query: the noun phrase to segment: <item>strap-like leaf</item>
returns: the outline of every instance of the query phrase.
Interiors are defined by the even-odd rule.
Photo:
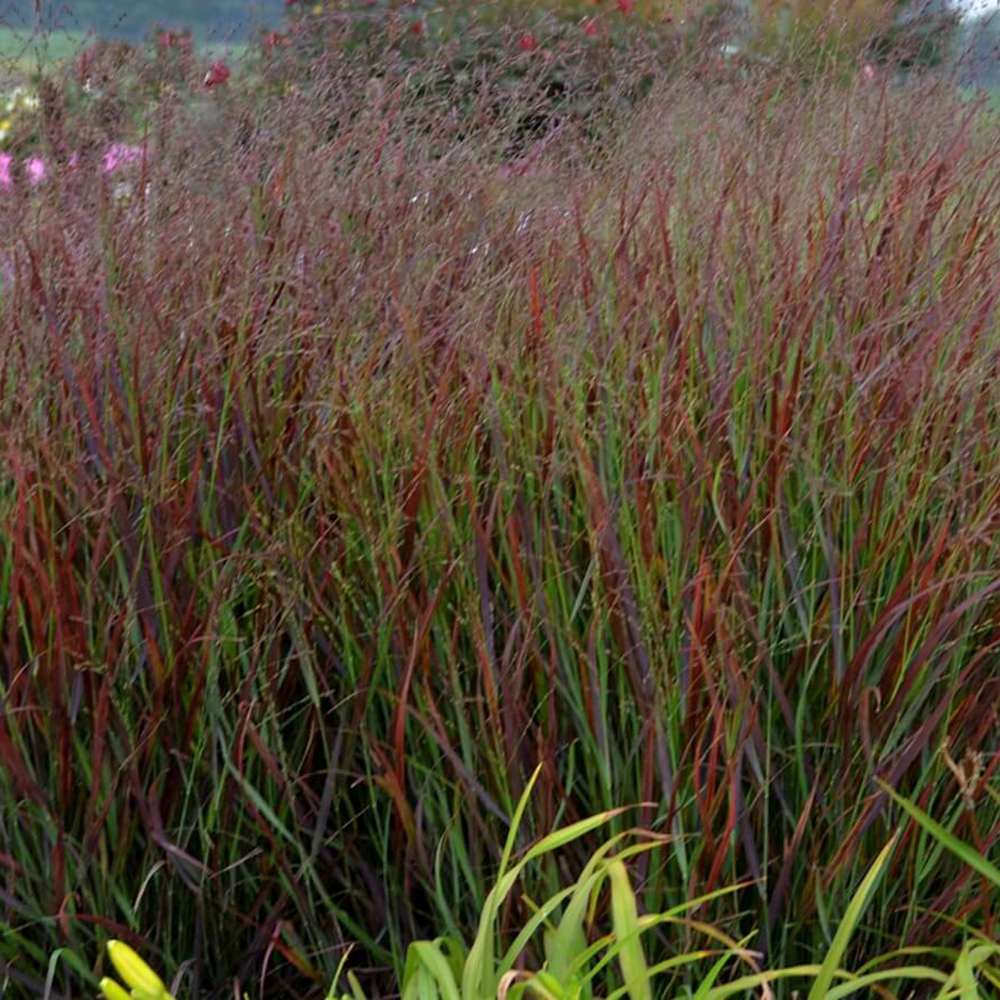
[[[607,866],[611,890],[611,907],[613,928],[620,945],[619,962],[630,1000],[653,1000],[648,970],[639,936],[641,932],[635,897],[624,864],[618,860],[614,860]]]
[[[903,809],[944,846],[972,868],[992,882],[995,887],[1000,888],[1000,870],[973,848],[953,835],[939,823],[910,801],[896,792],[892,787],[882,781],[878,781],[879,786],[897,802]]]
[[[808,1000],[824,1000],[846,951],[849,941],[868,902],[874,887],[894,848],[898,835],[897,833],[880,852],[852,898],[836,932],[832,943],[808,996]]]

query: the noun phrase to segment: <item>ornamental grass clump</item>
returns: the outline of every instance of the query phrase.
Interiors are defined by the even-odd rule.
[[[895,831],[891,787],[987,858],[996,850],[1000,615],[1000,291],[1000,137],[993,119],[938,78],[898,87],[890,73],[804,80],[782,66],[716,66],[709,48],[702,60],[658,76],[627,114],[508,131],[534,110],[531,92],[486,72],[474,101],[429,96],[405,72],[372,74],[364,61],[318,58],[288,92],[228,83],[155,94],[146,132],[121,129],[123,87],[51,108],[68,137],[93,136],[88,169],[71,170],[50,135],[45,182],[30,187],[16,159],[0,215],[0,973],[23,996],[97,991],[89,961],[108,936],[132,942],[141,928],[189,992],[322,1000],[344,953],[372,997],[397,992],[412,941],[474,941],[517,805],[538,761],[546,763],[521,817],[518,854],[550,832],[630,803],[642,803],[539,860],[535,885],[505,897],[496,926],[507,946],[535,909],[575,880],[604,841],[636,824],[660,838],[626,862],[640,920],[712,896],[695,915],[759,957],[761,972],[821,964],[853,897]],[[995,889],[923,829],[910,826],[897,841],[836,966],[857,973],[890,952],[944,968],[976,932],[995,937]],[[649,969],[702,945],[667,923],[641,935]],[[120,199],[100,160],[113,141],[149,150],[120,170],[134,192]],[[523,969],[545,972],[544,931],[527,948]],[[504,58],[539,65],[546,42],[523,54],[513,38]],[[676,968],[677,992],[699,989],[698,968]],[[716,987],[756,973],[734,956]],[[611,933],[607,879],[593,933]],[[770,985],[779,1000],[810,986],[789,976]]]

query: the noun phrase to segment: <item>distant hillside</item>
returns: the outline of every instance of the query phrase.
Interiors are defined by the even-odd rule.
[[[179,26],[190,26],[200,35],[221,38],[230,36],[242,37],[256,24],[277,21],[284,8],[284,0],[43,0],[43,21],[50,26],[76,30],[94,29],[101,33],[131,38],[142,37],[157,23]],[[30,28],[34,20],[34,0],[0,0],[0,26],[21,29]]]

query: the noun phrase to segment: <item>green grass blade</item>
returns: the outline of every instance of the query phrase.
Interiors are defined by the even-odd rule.
[[[443,1000],[460,1000],[459,990],[454,978],[450,964],[437,945],[430,942],[415,942],[412,947],[421,964],[433,979],[437,987],[437,991]]]
[[[851,936],[869,900],[871,893],[889,858],[898,838],[898,834],[893,836],[878,855],[849,904],[818,974],[808,995],[808,1000],[825,1000],[835,974],[844,956]]]
[[[649,974],[642,947],[636,901],[625,866],[621,861],[615,860],[608,865],[608,873],[611,889],[611,907],[613,928],[621,947],[619,960],[629,1000],[653,1000]]]
[[[514,812],[502,853],[496,885],[486,898],[475,938],[466,960],[462,977],[461,990],[464,998],[494,995],[499,981],[495,973],[494,924],[499,905],[513,883],[512,879],[505,879],[505,874],[515,847],[518,831],[533,788],[543,767],[539,763],[529,780]]]
[[[956,962],[955,971],[955,977],[961,1000],[978,1000],[978,991],[975,973],[968,949],[963,949]]]
[[[558,979],[565,982],[573,973],[574,960],[586,950],[585,920],[589,902],[607,875],[607,865],[603,864],[605,857],[626,834],[618,834],[595,851],[574,887],[572,896],[555,930],[546,938],[546,955],[549,971]],[[616,857],[621,860],[654,847],[655,843],[642,843],[620,852]]]
[[[700,984],[692,1000],[705,1000],[709,992],[713,985],[732,955],[728,953],[719,957]]]
[[[769,985],[773,982],[780,980],[794,978],[815,977],[822,967],[816,963],[763,972],[741,978],[710,990],[704,1000],[723,1000],[728,997],[747,993]]]
[[[577,887],[571,886],[554,895],[544,902],[532,915],[518,934],[499,962],[497,975],[501,976],[512,968],[518,957],[541,925],[547,920],[549,916],[562,902],[573,894]],[[561,963],[555,963],[560,965],[559,971],[550,965],[550,972],[558,979],[562,979],[561,971]]]
[[[1000,889],[1000,870],[973,848],[956,837],[916,805],[897,793],[893,788],[884,782],[878,781],[879,786],[897,802],[903,810],[915,820],[944,846],[972,868],[979,872]]]
[[[529,849],[522,862],[517,865],[514,870],[519,871],[528,863],[543,855],[560,848],[608,823],[611,819],[626,811],[625,807],[604,811],[555,831],[544,837]]]
[[[352,1000],[368,1000],[361,987],[356,975],[351,970],[347,974],[348,983],[350,987]]]
[[[512,889],[518,877],[530,862],[591,832],[608,822],[610,818],[621,813],[623,808],[603,812],[560,829],[544,837],[527,852],[524,858],[501,876],[489,894],[484,905],[475,942],[469,952],[462,978],[463,1000],[473,997],[494,997],[499,978],[495,960],[495,921],[500,905]],[[516,822],[523,813],[524,796],[515,815]],[[509,863],[509,855],[505,848],[505,858]],[[512,846],[512,839],[508,838],[508,846]],[[530,782],[526,794],[532,787]]]
[[[928,966],[907,966],[883,970],[863,976],[852,977],[849,982],[831,988],[824,995],[824,1000],[841,1000],[880,981],[895,980],[909,980],[943,982],[948,978],[938,970]]]
[[[507,837],[503,849],[498,874],[498,879],[507,871],[516,843],[517,835],[534,786],[542,772],[542,764],[539,764],[532,774],[519,800],[510,824]]]

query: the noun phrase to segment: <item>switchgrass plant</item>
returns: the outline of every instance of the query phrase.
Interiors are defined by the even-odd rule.
[[[988,858],[996,849],[998,526],[997,128],[941,81],[898,90],[859,72],[849,86],[718,64],[709,50],[683,74],[663,77],[633,113],[611,121],[598,148],[572,118],[513,149],[490,123],[530,109],[530,92],[485,79],[475,103],[427,106],[406,75],[318,58],[301,88],[261,99],[227,83],[186,102],[167,90],[157,98],[131,194],[118,199],[100,168],[55,164],[43,183],[0,195],[0,977],[21,996],[76,995],[95,985],[84,960],[107,935],[136,944],[155,928],[155,963],[180,970],[177,994],[323,997],[344,952],[373,996],[394,990],[412,940],[473,938],[517,803],[538,761],[544,762],[517,844],[629,802],[647,803],[630,819],[661,837],[629,870],[640,914],[659,913],[739,883],[695,914],[760,954],[762,969],[814,964],[892,832],[882,780]],[[969,927],[994,928],[996,891],[921,828],[906,829],[838,964],[855,970],[894,948],[962,949]],[[599,844],[594,833],[539,861],[537,899],[560,892]],[[655,927],[643,938],[651,966],[692,945]],[[501,929],[526,925],[530,901],[513,893],[498,912]]]

